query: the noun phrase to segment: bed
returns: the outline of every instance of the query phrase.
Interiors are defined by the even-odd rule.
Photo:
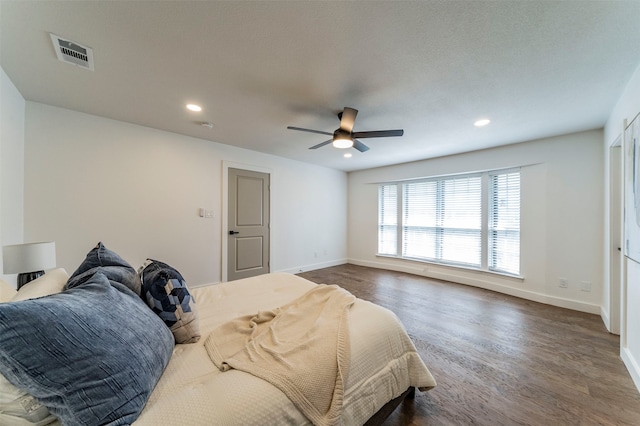
[[[128,417],[135,426],[166,424],[197,425],[254,425],[279,424],[304,425],[312,423],[282,389],[250,373],[233,368],[223,371],[213,362],[207,345],[208,337],[214,335],[214,331],[236,319],[285,306],[322,286],[288,273],[273,273],[226,283],[210,285],[189,289],[190,297],[197,307],[198,334],[202,337],[190,343],[172,345],[165,367],[161,370],[144,399],[142,411]],[[348,369],[345,373],[338,418],[324,424],[361,425],[387,415],[403,396],[417,388],[423,391],[433,388],[436,383],[397,317],[390,311],[367,301],[356,299],[348,308]],[[128,421],[111,420],[104,424],[128,424]],[[41,419],[37,422],[14,424],[50,424]],[[5,364],[4,372],[9,380],[11,375]],[[0,423],[2,423],[2,400],[0,396]],[[0,305],[0,326],[3,312]]]

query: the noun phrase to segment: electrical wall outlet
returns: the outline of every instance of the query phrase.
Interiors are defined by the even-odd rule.
[[[592,291],[591,290],[591,282],[587,281],[581,281],[581,291],[588,292]]]
[[[559,287],[564,288],[568,288],[569,281],[567,278],[561,277],[560,276],[558,283]]]

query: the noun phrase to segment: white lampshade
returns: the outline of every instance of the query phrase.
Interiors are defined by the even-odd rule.
[[[3,246],[3,274],[19,274],[40,271],[55,268],[56,264],[56,259],[55,242],[40,242],[36,243],[31,243]]]

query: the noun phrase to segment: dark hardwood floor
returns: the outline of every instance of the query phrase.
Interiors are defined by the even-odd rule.
[[[438,382],[438,386],[429,392],[416,392],[416,399],[404,401],[386,421],[387,425],[640,425],[640,396],[619,356],[619,337],[608,333],[599,316],[546,305],[476,288],[403,273],[348,265],[297,274],[314,282],[340,285],[360,298],[374,302],[391,310],[400,318],[425,362]]]

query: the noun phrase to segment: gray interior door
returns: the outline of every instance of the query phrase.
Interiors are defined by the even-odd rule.
[[[228,243],[228,254],[227,277],[228,281],[269,273],[269,218],[270,214],[269,197],[270,186],[269,188],[270,175],[266,173],[230,168],[228,168],[228,227],[227,233]]]

